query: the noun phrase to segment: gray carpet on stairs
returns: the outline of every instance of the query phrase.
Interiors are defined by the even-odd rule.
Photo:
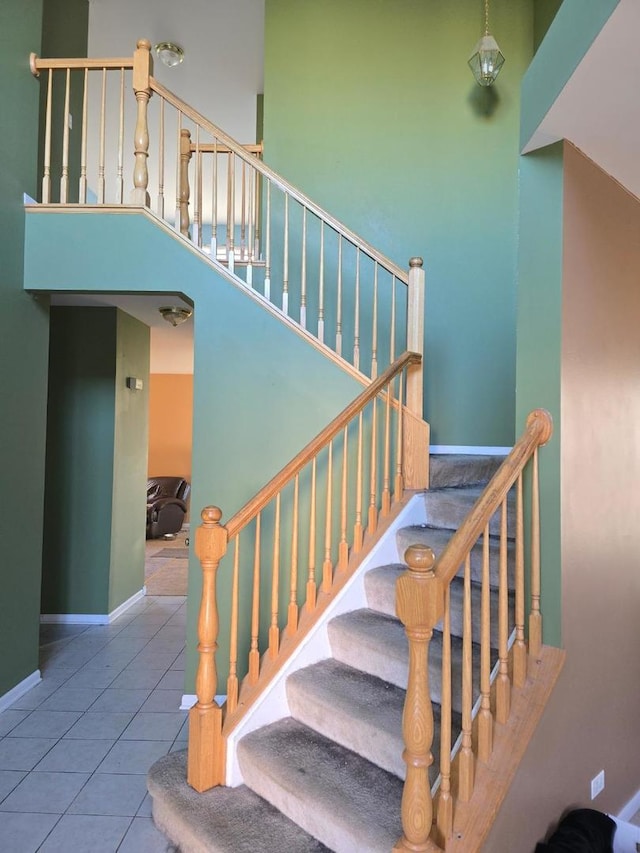
[[[440,528],[435,528],[425,524],[406,526],[397,532],[398,554],[403,555],[408,547],[415,544],[425,544],[432,548],[437,559],[448,543],[454,531]],[[471,579],[480,584],[482,577],[483,544],[482,539],[475,544],[471,552]],[[490,586],[498,586],[499,556],[499,538],[490,536]],[[509,585],[514,587],[515,544],[513,539],[507,539],[507,558]],[[461,567],[458,574],[462,575],[463,567]]]
[[[293,719],[287,718],[246,735],[239,743],[238,756],[245,781],[253,790],[272,803],[312,835],[320,839],[336,853],[388,853],[401,834],[400,809],[403,784],[400,779]]]
[[[430,489],[436,489],[448,486],[464,486],[485,484],[495,473],[505,457],[500,455],[488,455],[484,456],[463,454],[432,454],[430,458]]]
[[[425,506],[428,524],[432,527],[445,528],[455,530],[460,527],[484,489],[483,485],[458,488],[430,489],[424,493]],[[507,526],[508,536],[513,537],[515,533],[515,496],[513,489],[509,494],[507,502]],[[499,510],[492,516],[489,526],[490,535],[497,537],[500,533],[500,522],[501,514]]]
[[[200,795],[188,786],[186,780],[186,751],[170,753],[154,764],[147,778],[148,789],[153,799],[153,817],[157,825],[170,839],[179,844],[180,853],[274,853],[278,851],[291,851],[297,853],[331,853],[326,847],[287,818],[277,809],[245,786],[234,788],[218,787]]]
[[[408,646],[404,629],[399,621],[372,610],[363,609],[337,616],[328,624],[329,638],[334,658],[402,688],[407,685],[408,671]],[[433,702],[441,703],[442,635],[435,631],[430,644],[429,661],[430,690]],[[451,636],[452,656],[452,707],[456,712],[461,712],[461,673],[462,641],[459,637]],[[476,643],[472,645],[473,666],[473,689],[476,696],[479,688],[480,650]]]

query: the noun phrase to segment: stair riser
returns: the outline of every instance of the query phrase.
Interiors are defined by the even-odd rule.
[[[427,522],[429,526],[457,530],[462,524],[468,515],[480,494],[480,489],[446,489],[440,490],[426,491],[424,497]],[[507,515],[507,535],[512,538],[515,534],[515,504],[512,497],[508,500]],[[500,535],[501,513],[499,509],[492,517],[489,524],[490,535]]]
[[[290,719],[266,727],[243,738],[239,745],[238,756],[245,782],[253,790],[308,832],[337,853],[387,853],[401,834],[400,813],[402,790],[401,780],[381,770]]]
[[[337,625],[340,620],[333,620],[329,625],[329,635],[333,656],[338,660],[405,689],[408,681],[408,647],[404,630],[399,625],[402,635],[394,638],[393,646],[387,645],[374,635],[366,637],[357,631],[351,631],[348,622]],[[429,676],[430,694],[433,702],[441,704],[442,650],[442,635],[434,632],[429,651]],[[458,637],[452,637],[452,709],[458,713],[462,713],[462,693],[461,688],[462,662],[462,642]],[[473,660],[473,699],[479,694],[480,653],[478,646],[474,644],[472,648]],[[492,651],[492,666],[497,656]]]
[[[404,560],[404,555],[409,545],[422,544],[431,547],[437,559],[453,534],[454,530],[448,531],[433,528],[427,525],[416,525],[403,528],[396,535],[399,556]],[[473,547],[470,553],[471,573],[471,579],[475,582],[480,583],[482,579],[482,569],[484,545],[482,537]],[[490,585],[495,587],[499,586],[499,540],[494,538],[490,540],[489,553]],[[508,584],[512,589],[514,585],[515,545],[514,539],[508,539],[507,544],[507,556]],[[457,575],[462,575],[464,569],[462,565]]]
[[[448,454],[444,455],[435,454],[430,457],[430,489],[438,488],[477,485],[484,485],[495,474],[505,457],[494,455],[489,456]]]
[[[287,696],[292,717],[379,766],[403,779],[405,778],[406,766],[402,758],[404,746],[401,727],[402,707],[399,708],[389,726],[382,730],[369,722],[342,713],[329,703],[319,702],[316,696],[309,695],[303,685],[297,684],[290,678],[287,684]]]
[[[375,577],[376,572],[370,572],[365,579],[365,587],[369,605],[372,609],[395,618],[395,579],[401,575],[403,570],[399,569],[394,572],[389,572],[383,577]],[[460,578],[455,578],[450,587],[450,622],[452,635],[462,638],[464,619],[463,609],[464,597],[464,586]],[[481,640],[481,598],[482,592],[480,586],[474,583],[471,587],[471,605],[472,639],[478,644]],[[499,648],[499,592],[492,588],[489,595],[490,615],[490,643],[493,648]],[[514,592],[508,592],[508,626],[514,625]],[[442,630],[443,624],[441,620],[436,626],[436,630]]]

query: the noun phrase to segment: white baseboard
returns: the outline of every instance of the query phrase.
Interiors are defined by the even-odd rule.
[[[75,624],[98,625],[110,624],[145,596],[146,587],[144,587],[120,605],[109,614],[42,614],[40,617],[40,623]]]
[[[180,710],[188,710],[196,704],[197,700],[197,696],[194,694],[183,694],[180,707]]]
[[[473,455],[506,455],[512,450],[512,446],[465,446],[443,445],[430,445],[430,454],[450,454]]]
[[[183,694],[180,707],[180,710],[189,710],[196,704],[197,700],[196,694]],[[216,703],[221,706],[226,700],[227,696],[226,695],[216,695],[214,698]]]
[[[617,816],[621,821],[629,821],[640,809],[640,789],[623,808]]]
[[[36,670],[28,676],[6,693],[0,696],[0,712],[4,711],[42,680],[40,670]]]

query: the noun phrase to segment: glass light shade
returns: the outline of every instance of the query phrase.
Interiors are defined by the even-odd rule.
[[[182,62],[184,58],[184,50],[176,44],[168,42],[163,42],[155,45],[154,50],[158,58],[166,65],[170,67],[174,67]]]
[[[193,312],[185,307],[171,306],[163,306],[158,309],[163,318],[173,326],[175,327],[183,323],[190,318]]]
[[[478,42],[468,62],[474,76],[479,84],[486,87],[491,86],[494,82],[505,60],[496,41],[493,36],[486,33]]]

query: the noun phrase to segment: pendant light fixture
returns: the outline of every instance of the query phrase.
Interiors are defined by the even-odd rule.
[[[485,22],[484,34],[476,45],[468,63],[476,80],[481,86],[488,87],[493,84],[505,60],[503,55],[495,39],[489,32],[489,0],[484,0]]]

